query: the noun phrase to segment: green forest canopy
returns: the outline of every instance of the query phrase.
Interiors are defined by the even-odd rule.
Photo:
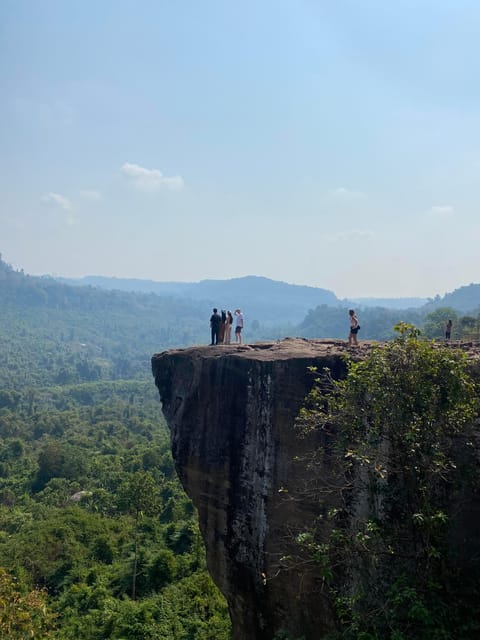
[[[172,347],[207,342],[209,309],[202,302],[157,295],[98,290],[92,287],[75,287],[15,271],[0,260],[0,484],[0,616],[0,624],[9,624],[9,637],[24,637],[25,630],[35,629],[40,639],[49,637],[49,629],[63,639],[104,638],[226,640],[230,634],[226,605],[207,574],[195,511],[177,481],[169,448],[169,439],[150,374],[150,357],[155,352]],[[478,329],[478,315],[462,316],[451,309],[438,309],[426,314],[419,310],[363,309],[361,318],[363,338],[388,339],[399,317],[416,321],[432,337],[442,337],[445,316],[454,319],[454,336],[473,336]],[[346,308],[321,306],[309,312],[299,327],[247,327],[248,339],[271,339],[290,334],[312,337],[345,337]],[[19,601],[19,612],[29,607],[29,619],[14,621],[2,593]],[[146,503],[141,496],[145,486],[155,487]]]
[[[177,480],[170,452],[169,438],[149,368],[150,358],[157,345],[168,346],[168,324],[162,314],[155,318],[159,305],[148,296],[120,299],[125,294],[108,296],[92,290],[78,293],[60,285],[9,272],[0,281],[2,294],[0,313],[0,602],[0,636],[15,639],[29,637],[86,640],[107,638],[185,640],[229,639],[230,627],[226,605],[206,571],[204,550],[194,509]]]

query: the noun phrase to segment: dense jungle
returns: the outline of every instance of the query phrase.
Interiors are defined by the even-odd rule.
[[[169,438],[150,370],[150,357],[156,351],[208,341],[208,320],[212,299],[203,300],[76,286],[27,275],[0,261],[0,637],[17,638],[107,639],[226,640],[231,636],[226,604],[209,577],[195,511],[177,480],[171,456]],[[479,329],[478,310],[473,303],[469,313],[443,306],[438,299],[419,309],[401,310],[371,307],[361,309],[363,338],[388,339],[396,321],[415,321],[429,337],[441,338],[446,317],[453,317],[456,339],[475,337]],[[302,323],[271,327],[255,317],[247,328],[247,341],[282,337],[290,333],[306,337],[344,337],[346,308],[340,304],[306,309]]]

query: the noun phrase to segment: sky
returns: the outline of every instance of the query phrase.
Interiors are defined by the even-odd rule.
[[[480,3],[476,0],[249,0],[152,0],[1,0],[0,11],[0,250],[5,261],[28,273],[68,276],[100,275],[168,281],[194,281],[254,275],[330,289],[340,297],[431,297],[480,280],[480,82]]]

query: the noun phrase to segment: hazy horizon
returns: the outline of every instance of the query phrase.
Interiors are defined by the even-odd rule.
[[[407,295],[403,296],[387,295],[383,296],[367,295],[362,296],[358,295],[341,295],[333,289],[320,285],[311,285],[300,282],[292,282],[285,280],[280,280],[259,274],[247,273],[229,278],[201,278],[194,280],[160,280],[152,278],[143,278],[113,275],[108,275],[97,273],[88,273],[78,276],[67,276],[61,273],[33,273],[29,272],[20,265],[16,265],[10,262],[4,254],[0,251],[3,260],[17,270],[23,269],[25,273],[32,276],[57,278],[64,279],[81,280],[89,278],[105,278],[123,280],[132,280],[149,281],[159,283],[168,283],[197,284],[204,281],[227,281],[233,279],[239,279],[251,277],[258,278],[266,278],[275,282],[279,282],[290,285],[304,287],[302,286],[318,288],[333,292],[339,300],[362,300],[389,299],[393,300],[400,299],[433,299],[438,295],[441,297],[461,287],[476,283],[463,283],[451,290],[443,292],[435,292],[425,295]]]
[[[95,273],[110,277],[190,282],[237,277],[253,272],[275,280],[329,289],[340,298],[434,297],[478,280],[480,135],[480,89],[474,81],[479,52],[480,5],[469,0],[384,3],[380,0],[369,2],[317,3],[310,0],[199,4],[190,0],[180,5],[162,0],[40,3],[21,0],[0,5],[0,136],[0,248],[7,262],[30,273],[81,277]]]

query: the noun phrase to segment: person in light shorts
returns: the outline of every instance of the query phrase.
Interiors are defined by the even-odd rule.
[[[236,309],[235,312],[236,321],[235,326],[235,342],[238,344],[242,344],[242,330],[244,326],[244,318],[242,313],[240,309]]]

